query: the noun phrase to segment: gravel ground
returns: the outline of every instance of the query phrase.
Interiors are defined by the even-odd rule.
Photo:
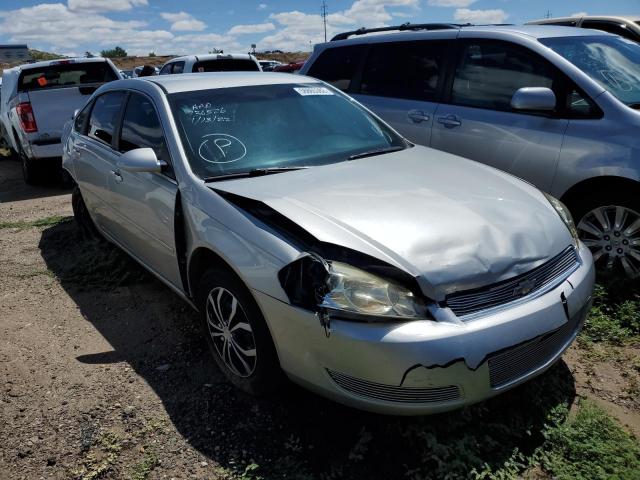
[[[452,449],[464,438],[482,462],[498,466],[514,448],[534,449],[551,403],[542,401],[536,393],[553,386],[553,399],[571,404],[577,396],[591,396],[633,432],[639,433],[638,374],[624,361],[606,363],[590,357],[576,347],[542,378],[487,403],[461,412],[420,419],[391,418],[363,413],[334,404],[292,386],[275,398],[261,399],[249,398],[230,387],[216,370],[197,327],[197,315],[176,296],[108,243],[82,241],[73,221],[50,217],[71,215],[70,193],[55,186],[28,187],[22,183],[18,162],[0,159],[0,439],[0,478],[15,479],[57,478],[208,479],[237,478],[411,478],[412,469],[425,465],[431,448]],[[619,358],[638,358],[638,348],[621,351]],[[515,436],[514,430],[523,425],[534,432]],[[485,448],[486,435],[494,435],[495,445]],[[44,219],[39,227],[28,223]]]

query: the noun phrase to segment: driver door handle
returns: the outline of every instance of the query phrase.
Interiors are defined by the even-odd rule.
[[[115,179],[116,184],[117,183],[121,183],[123,182],[123,178],[119,170],[112,170],[111,172]]]
[[[430,117],[422,111],[420,110],[410,110],[407,115],[410,120],[414,123],[420,123],[424,121],[429,121]]]
[[[452,128],[456,127],[461,126],[461,122],[457,116],[455,115],[445,115],[447,116],[442,116],[437,119],[438,123],[439,123],[443,125],[447,128]]]

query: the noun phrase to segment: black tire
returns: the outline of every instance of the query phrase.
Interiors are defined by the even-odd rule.
[[[629,227],[636,219],[640,218],[640,197],[634,190],[602,190],[591,193],[588,198],[583,198],[568,205],[573,216],[580,238],[591,250],[594,256],[598,273],[604,277],[619,277],[636,278],[640,277],[640,262],[634,257],[627,255],[626,252],[633,248],[633,238],[640,239],[640,231],[629,233]],[[602,228],[603,236],[599,238],[585,229],[589,222],[598,227],[602,226],[600,222],[595,221],[591,213],[599,209],[603,213],[611,228]],[[625,209],[627,214],[623,223],[618,228],[615,224],[616,207]],[[624,256],[629,263],[623,264]],[[620,248],[623,253],[618,253]],[[640,249],[635,251],[640,253]]]
[[[72,193],[72,206],[74,218],[80,229],[84,237],[88,239],[96,239],[101,237],[91,218],[81,194],[79,187],[76,185]]]
[[[26,154],[20,146],[18,146],[19,150],[18,153],[18,157],[21,163],[22,168],[23,178],[26,184],[31,185],[36,185],[40,180],[37,169],[34,164],[32,160],[28,158]]]
[[[222,269],[209,269],[202,276],[197,287],[196,301],[201,317],[202,330],[212,355],[220,370],[233,385],[249,394],[259,396],[274,392],[283,383],[284,375],[280,367],[275,347],[265,320],[256,302],[247,288],[234,274]],[[224,325],[216,319],[215,308],[219,308],[222,317],[232,317],[226,326],[226,333],[214,325]],[[237,300],[235,315],[230,315],[232,308],[232,297]],[[256,357],[246,356],[239,352],[250,352],[253,345]],[[251,332],[246,331],[245,322],[250,326]],[[243,329],[237,326],[243,323]]]

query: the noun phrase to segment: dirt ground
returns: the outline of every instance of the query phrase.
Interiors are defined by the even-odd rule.
[[[472,409],[424,419],[405,419],[377,416],[343,407],[291,386],[275,398],[255,399],[237,392],[225,382],[211,361],[197,323],[197,315],[178,297],[107,243],[83,241],[73,221],[50,217],[71,215],[70,193],[56,186],[28,187],[23,183],[18,162],[0,158],[0,439],[0,479],[127,478],[138,479],[305,478],[405,478],[427,458],[437,432],[452,431],[451,437],[439,436],[437,445],[455,450],[463,431],[476,432],[470,443],[481,444],[490,432],[497,432],[505,449],[522,448],[513,431],[519,425],[528,425],[529,448],[534,446],[549,406],[533,393],[563,381],[561,400],[571,404],[579,397],[592,397],[632,431],[640,435],[640,407],[638,399],[638,348],[622,349],[613,363],[575,346],[555,368],[536,381]],[[500,448],[494,445],[478,451],[482,461],[497,465],[503,460]],[[509,423],[506,418],[524,413],[523,420]]]

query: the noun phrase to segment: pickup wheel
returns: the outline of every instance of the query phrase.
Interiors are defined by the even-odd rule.
[[[201,315],[202,328],[212,355],[220,370],[233,385],[245,392],[254,395],[263,395],[273,392],[282,382],[284,378],[267,324],[257,304],[247,288],[234,274],[222,269],[209,269],[202,276],[199,283],[196,301]]]
[[[29,185],[33,185],[37,184],[39,179],[37,170],[34,165],[32,160],[28,158],[26,154],[19,145],[18,157],[21,163],[23,176],[25,183]]]
[[[91,218],[81,194],[79,187],[76,186],[72,193],[72,207],[75,221],[76,221],[84,237],[90,239],[100,238],[100,235]]]

